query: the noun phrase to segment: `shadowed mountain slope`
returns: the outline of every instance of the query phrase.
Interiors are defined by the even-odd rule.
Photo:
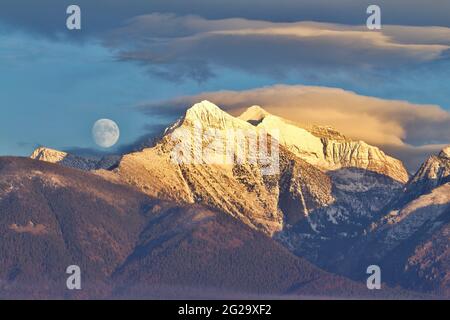
[[[187,297],[208,287],[209,298],[227,292],[232,295],[272,294],[354,296],[393,294],[388,290],[376,293],[369,292],[364,286],[324,272],[302,259],[295,256],[268,237],[226,214],[195,205],[180,206],[155,200],[127,186],[112,183],[94,174],[30,159],[5,157],[0,159],[0,297],[91,297],[151,297],[156,287],[164,291],[159,294],[166,297]],[[65,289],[67,266],[74,264],[81,267],[83,291],[73,293]]]
[[[384,273],[386,281],[393,285],[401,285],[406,288],[435,294],[439,296],[450,297],[450,185],[448,181],[449,173],[449,148],[445,148],[439,155],[428,158],[405,188],[404,192],[395,200],[386,207],[384,216],[368,230],[366,235],[353,245],[342,262],[333,262],[343,270],[345,274],[358,278],[358,270],[367,263],[379,264]],[[360,279],[364,276],[359,274]]]

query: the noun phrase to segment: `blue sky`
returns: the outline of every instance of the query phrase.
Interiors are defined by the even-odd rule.
[[[176,83],[164,80],[149,73],[147,69],[132,62],[119,62],[111,51],[98,43],[95,39],[89,39],[81,43],[71,41],[65,35],[60,39],[51,39],[39,34],[32,34],[7,27],[0,34],[0,88],[0,100],[3,112],[0,121],[0,155],[28,155],[36,146],[44,145],[59,149],[91,148],[100,151],[114,152],[118,149],[104,150],[97,147],[91,138],[91,125],[100,118],[109,118],[117,122],[121,131],[121,139],[118,147],[130,144],[149,131],[149,126],[166,124],[174,119],[173,117],[148,117],[137,111],[135,107],[147,102],[166,99],[179,95],[193,94],[202,91],[216,90],[223,87],[233,89],[246,88],[267,83],[267,79],[262,79],[238,72],[224,70],[221,77],[201,84],[191,80]]]
[[[78,2],[82,10],[82,30],[69,32],[65,28],[65,8],[70,2],[47,0],[21,8],[20,1],[5,0],[0,6],[0,155],[28,155],[38,144],[58,149],[104,151],[94,145],[90,129],[98,118],[110,118],[117,122],[121,130],[121,139],[116,148],[107,152],[117,152],[172,121],[179,113],[149,112],[142,113],[136,106],[206,93],[224,90],[242,91],[274,85],[309,85],[341,88],[362,95],[407,101],[417,104],[435,105],[444,110],[450,110],[450,95],[447,87],[450,82],[450,18],[440,11],[450,8],[447,1],[433,7],[413,1],[381,2],[383,21],[388,26],[378,33],[364,30],[366,15],[364,1],[341,0],[330,4],[325,1],[262,1],[252,10],[252,1],[218,1],[214,7],[208,1],[194,0],[196,5],[187,6],[185,1],[130,1],[126,7],[117,1]],[[427,138],[427,131],[446,127],[449,123],[428,123],[423,139],[414,140],[406,127],[402,137],[409,146],[450,143],[450,137],[445,130],[439,140],[434,133]],[[303,37],[305,31],[314,33],[312,37]]]

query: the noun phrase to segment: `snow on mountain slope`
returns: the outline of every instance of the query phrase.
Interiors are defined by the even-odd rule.
[[[450,160],[448,156],[449,148],[445,148],[438,156],[432,156],[426,160],[399,197],[387,206],[384,211],[384,216],[367,230],[367,235],[358,240],[348,251],[341,261],[333,262],[342,267],[341,272],[350,276],[367,263],[380,265],[385,275],[385,279],[392,284],[404,286],[411,289],[427,292],[449,297],[450,293],[450,185],[448,178],[448,167]]]
[[[409,203],[401,209],[397,211],[392,211],[383,219],[384,225],[378,227],[378,231],[387,230],[385,238],[385,245],[383,246],[383,250],[389,251],[400,242],[409,238],[427,223],[434,222],[444,213],[448,211],[450,215],[450,184],[448,183],[432,190],[430,194],[425,194],[414,200]]]
[[[252,126],[245,121],[236,118],[222,110],[214,104],[205,100],[195,104],[187,110],[184,117],[182,121],[184,125],[189,126],[193,126],[197,122],[202,124],[205,128],[228,129],[252,129]]]
[[[254,106],[244,112],[239,118],[252,123],[256,123],[258,127],[268,129],[278,129],[281,131],[280,138],[280,143],[293,153],[311,164],[318,166],[325,170],[336,170],[342,168],[353,167],[372,171],[386,175],[402,183],[406,183],[409,177],[407,172],[401,161],[386,155],[383,151],[362,141],[353,141],[346,138],[331,128],[315,126],[307,130],[289,121],[270,114],[260,107]]]
[[[120,159],[120,156],[106,156],[98,159],[83,157],[78,156],[61,151],[56,150],[44,147],[39,147],[31,154],[30,158],[47,162],[56,163],[68,167],[84,170],[108,169],[112,167],[117,164]]]
[[[324,152],[326,161],[331,164],[331,168],[355,167],[385,175],[401,183],[406,183],[409,177],[407,172],[401,161],[388,156],[378,148],[370,145],[362,141],[336,141],[328,139],[323,139],[324,147]]]
[[[443,149],[437,156],[435,155],[430,156],[422,165],[406,187],[406,191],[403,198],[401,199],[402,203],[409,201],[422,194],[429,192],[434,188],[450,181],[450,146]]]
[[[285,197],[294,202],[303,197],[305,205],[315,208],[333,201],[330,192],[331,188],[328,177],[318,170],[293,156],[286,150],[280,150],[279,171],[269,175],[262,174],[264,165],[257,161],[252,163],[249,157],[250,136],[259,134],[260,130],[245,121],[233,117],[211,103],[204,101],[191,107],[179,121],[167,130],[165,136],[152,148],[147,148],[140,152],[129,154],[124,156],[115,172],[124,180],[152,195],[179,201],[196,202],[225,211],[250,226],[269,234],[282,230],[285,218],[279,206],[280,196],[285,196],[286,190],[290,190],[292,197]],[[296,219],[306,218],[307,209],[301,206],[295,206]],[[243,157],[245,161],[239,162],[235,161],[227,162],[226,150],[230,143],[232,159]],[[182,150],[183,160],[190,159],[192,163],[184,162],[177,163],[178,159],[173,158],[177,148]],[[196,143],[197,134],[205,134],[205,132],[214,133],[214,143],[204,136],[200,137],[200,143]],[[227,137],[230,132],[246,133],[239,141],[236,136],[230,141]],[[290,180],[281,187],[279,178],[288,176]],[[310,171],[316,177],[308,181],[302,181]],[[292,170],[297,170],[305,174],[292,176]],[[218,162],[209,163],[211,157]],[[195,159],[199,154],[201,159]]]
[[[354,141],[350,140],[332,128],[317,126],[303,128],[292,122],[270,114],[257,105],[246,110],[239,118],[267,130],[272,130],[276,129],[280,131],[279,138],[280,144],[295,155],[323,171],[330,179],[333,201],[321,207],[309,211],[308,222],[312,230],[308,230],[303,221],[287,225],[277,236],[279,240],[298,254],[306,256],[311,260],[323,266],[327,266],[329,254],[343,250],[356,238],[373,222],[378,220],[381,216],[381,210],[400,193],[408,177],[406,170],[401,162],[384,154],[381,150],[362,141]]]
[[[339,167],[332,170],[329,163],[323,155],[324,136],[333,138],[336,143],[343,141],[343,136],[329,128],[314,128],[315,135],[280,118],[270,115],[260,107],[252,107],[238,120],[211,103],[204,101],[191,107],[182,118],[166,130],[165,135],[154,147],[124,156],[115,172],[122,180],[134,185],[150,195],[188,203],[197,202],[227,212],[252,227],[275,236],[290,249],[315,261],[324,243],[358,236],[370,223],[379,219],[378,212],[401,191],[403,184],[387,175],[357,167]],[[231,130],[257,134],[261,131],[270,132],[278,130],[279,154],[279,173],[271,175],[263,175],[261,163],[236,163],[236,161],[211,164],[203,161],[212,155],[215,160],[226,160],[225,150],[228,142],[225,135]],[[231,149],[234,160],[241,153],[248,154],[248,137],[239,141],[233,140]],[[174,150],[181,147],[185,159],[196,160],[195,155],[201,154],[200,160],[192,163],[177,163],[173,161]],[[213,144],[210,136],[194,137],[198,134],[209,132],[216,138]],[[319,161],[328,167],[328,171],[317,165]]]
[[[408,184],[398,201],[394,201],[389,207],[389,212],[384,218],[382,222],[393,226],[388,234],[389,245],[385,246],[387,250],[398,241],[404,240],[420,229],[424,228],[424,225],[429,224],[436,220],[444,213],[447,217],[447,221],[450,217],[450,146],[442,150],[438,156],[430,156],[424,163]],[[435,224],[430,227],[434,228]]]
[[[152,147],[124,155],[113,171],[95,171],[111,181],[127,183],[154,197],[182,203],[199,203],[226,212],[253,228],[275,237],[293,251],[316,261],[328,253],[323,247],[340,239],[356,238],[371,223],[378,220],[378,212],[401,191],[403,185],[394,174],[386,175],[384,170],[379,170],[372,164],[381,163],[382,168],[394,168],[390,159],[375,147],[368,146],[361,142],[352,142],[331,128],[323,127],[301,128],[286,120],[271,115],[258,106],[251,107],[239,118],[235,118],[206,100],[189,108],[183,117],[166,129],[163,136]],[[252,138],[262,134],[269,143],[268,149],[279,144],[278,152],[265,164],[254,151],[256,147]],[[325,151],[330,144],[337,150],[331,160]],[[278,166],[274,172],[265,172],[272,162]],[[358,158],[360,154],[368,155],[362,161]],[[340,146],[346,145],[349,151],[342,151]],[[400,168],[397,177],[402,175],[402,164]],[[378,160],[374,162],[371,155],[376,155]],[[277,132],[273,137],[267,133]]]
[[[297,156],[311,164],[324,168],[328,168],[328,163],[323,155],[323,145],[321,139],[313,135],[306,130],[291,124],[278,117],[270,115],[266,115],[258,125],[258,126],[266,129],[267,130],[271,130],[275,129],[280,130],[280,137],[278,141]]]
[[[350,260],[354,266],[347,271],[350,275],[367,263],[380,265],[387,282],[394,285],[401,285],[409,289],[436,294],[441,296],[450,297],[450,182],[433,189],[430,193],[422,195],[409,203],[399,210],[390,211],[369,233],[365,238],[352,248],[349,254]]]

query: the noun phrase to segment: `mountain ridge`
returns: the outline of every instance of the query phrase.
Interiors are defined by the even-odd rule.
[[[78,169],[88,171],[93,170],[106,169],[110,169],[116,165],[117,165],[121,157],[117,155],[112,155],[100,157],[86,157],[74,155],[66,152],[53,149],[46,147],[37,147],[30,156],[31,159],[33,159],[53,163],[57,163],[64,166]]]
[[[373,224],[364,236],[351,246],[348,253],[343,255],[344,261],[334,262],[343,266],[343,274],[352,275],[366,263],[377,263],[385,272],[387,281],[392,285],[400,285],[406,288],[412,288],[446,297],[450,297],[450,181],[448,180],[450,160],[448,156],[449,147],[445,147],[438,155],[431,155],[423,164],[412,178],[398,198],[387,205],[379,221]]]
[[[248,225],[272,235],[289,225],[304,221],[312,233],[317,233],[318,228],[317,224],[327,224],[331,218],[334,224],[352,224],[352,211],[359,210],[363,220],[370,220],[373,211],[368,191],[372,192],[375,198],[380,198],[381,185],[385,186],[386,191],[383,196],[392,198],[401,187],[401,183],[396,175],[387,176],[385,171],[371,173],[366,162],[350,161],[335,167],[316,167],[305,141],[312,140],[311,148],[317,148],[316,156],[322,154],[324,163],[327,162],[324,154],[326,138],[316,137],[305,129],[290,124],[283,119],[270,114],[260,107],[254,106],[248,109],[241,118],[233,117],[209,101],[202,101],[189,108],[183,116],[165,131],[165,135],[150,148],[124,155],[111,173],[100,170],[98,173],[127,183],[152,196],[179,202],[192,203],[196,202],[222,210],[243,221]],[[278,174],[267,176],[261,174],[263,168],[258,164],[221,164],[205,165],[201,163],[177,164],[173,162],[173,149],[180,145],[190,154],[203,154],[202,146],[191,142],[185,138],[199,130],[213,130],[222,134],[219,140],[220,145],[226,144],[226,134],[230,129],[243,130],[256,134],[288,126],[296,134],[302,131],[304,139],[300,140],[281,132],[279,139],[280,169]],[[346,190],[352,185],[366,179],[366,175],[377,181],[374,188],[367,184],[360,186],[361,196],[353,197],[354,190]],[[246,136],[243,145],[232,146],[235,159],[239,150],[245,150],[245,144],[250,143]],[[223,159],[225,155],[220,147],[213,145],[212,149]],[[246,121],[252,117],[256,120],[261,120],[256,126]],[[359,153],[351,151],[345,155],[351,157]],[[264,121],[275,121],[275,125],[266,125]],[[362,163],[362,168],[353,168],[352,163],[357,165]],[[333,130],[326,128],[321,131],[328,134]],[[383,156],[380,160],[389,163],[389,159]],[[343,202],[337,201],[336,197],[340,198]],[[351,164],[350,168],[342,167]],[[331,203],[335,204],[327,209]]]
[[[333,297],[375,297],[418,296],[407,292],[388,289],[380,292],[370,292],[361,284],[330,274],[295,256],[270,238],[224,213],[215,211],[196,205],[180,205],[153,199],[129,186],[114,184],[93,173],[27,158],[0,157],[0,226],[2,237],[0,244],[0,297],[5,298],[104,298],[185,298],[194,297],[219,298],[227,291],[236,296],[283,296],[287,294],[292,297],[327,295]],[[83,273],[83,290],[67,292],[65,267],[73,264],[79,265]],[[44,226],[45,232],[30,232],[39,226]],[[26,226],[26,230],[15,228],[9,226]]]
[[[402,183],[406,183],[410,176],[401,161],[387,155],[377,147],[372,146],[362,141],[354,141],[346,137],[330,127],[318,126],[313,126],[310,128],[304,128],[292,122],[271,114],[256,105],[246,110],[238,118],[250,121],[257,121],[257,127],[261,127],[267,129],[272,129],[277,128],[282,131],[280,135],[282,140],[281,143],[295,154],[311,164],[316,165],[326,170],[334,170],[347,167],[353,167],[370,170],[387,175]]]
[[[388,272],[388,278],[394,286],[400,284],[392,280],[399,276],[401,286],[413,283],[409,288],[435,293],[449,286],[441,279],[439,283],[431,285],[427,277],[432,271],[425,268],[424,274],[413,282],[411,272],[396,271],[405,260],[411,270],[424,265],[432,258],[416,252],[425,252],[424,247],[440,243],[436,250],[446,260],[445,242],[447,206],[433,206],[445,195],[448,172],[448,148],[444,149],[439,155],[430,157],[412,178],[407,182],[408,175],[400,161],[388,156],[382,151],[361,141],[351,141],[330,127],[316,127],[302,128],[289,121],[270,114],[260,107],[254,106],[245,111],[240,118],[233,117],[210,102],[202,101],[191,108],[177,121],[166,129],[164,135],[152,146],[122,156],[116,166],[110,169],[91,170],[96,174],[113,182],[128,185],[152,197],[189,205],[198,204],[227,214],[246,225],[271,237],[297,256],[302,257],[327,270],[350,276],[349,272],[364,277],[365,264],[372,264],[378,252],[385,252],[396,261],[403,257],[403,262],[386,264],[387,258],[379,261]],[[262,132],[269,138],[277,137],[279,173],[264,175],[263,164],[256,162],[226,162],[208,163],[203,157],[205,148],[214,155],[213,160],[226,159],[225,147],[229,130],[258,134]],[[404,234],[405,225],[414,235],[423,225],[427,233],[410,240],[417,245],[406,250],[410,256],[400,255],[384,240],[387,234]],[[186,157],[200,162],[174,161],[175,150],[181,146],[183,156],[201,154],[200,158]],[[233,145],[231,156],[235,159],[250,141],[245,135],[243,140]],[[442,229],[430,228],[425,222],[427,209]],[[358,262],[352,260],[352,252],[365,258]],[[407,242],[399,235],[396,243],[401,247]],[[200,143],[195,143],[195,133],[199,134]],[[432,194],[427,194],[439,186],[443,187]],[[279,135],[269,135],[279,128]],[[429,203],[419,208],[417,203]],[[366,246],[370,247],[369,253],[364,253]],[[215,134],[204,136],[205,131]],[[212,137],[219,138],[213,143]]]

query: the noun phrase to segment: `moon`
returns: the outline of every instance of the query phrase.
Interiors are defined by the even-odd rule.
[[[118,125],[113,121],[109,119],[101,119],[96,121],[92,129],[92,135],[94,140],[97,145],[103,148],[110,148],[116,144],[120,136],[120,131]]]

